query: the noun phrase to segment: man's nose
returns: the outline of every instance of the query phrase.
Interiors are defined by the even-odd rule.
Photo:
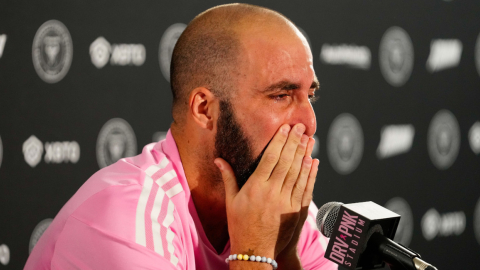
[[[292,127],[297,124],[300,123],[304,124],[306,128],[305,133],[307,136],[311,137],[315,134],[316,130],[316,118],[315,113],[311,104],[310,101],[306,101],[298,105],[298,106],[293,113],[291,119],[290,124]]]

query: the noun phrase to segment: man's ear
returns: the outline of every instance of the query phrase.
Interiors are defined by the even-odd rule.
[[[212,130],[217,119],[219,106],[218,105],[218,100],[215,96],[211,91],[204,87],[198,87],[193,90],[190,95],[189,100],[190,115],[191,115],[193,119],[200,127]]]

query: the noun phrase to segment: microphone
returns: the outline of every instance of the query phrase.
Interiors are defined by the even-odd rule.
[[[349,269],[364,270],[381,268],[385,266],[385,262],[389,265],[391,270],[437,270],[437,268],[422,260],[420,254],[392,240],[395,234],[400,219],[399,215],[373,202],[372,201],[359,203],[345,204],[338,202],[330,202],[323,205],[319,210],[316,218],[317,222],[317,226],[324,236],[330,239],[327,249],[325,253],[325,257],[343,267]]]

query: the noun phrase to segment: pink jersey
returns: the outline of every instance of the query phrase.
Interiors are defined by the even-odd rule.
[[[229,269],[225,261],[230,252],[229,242],[221,254],[217,253],[207,238],[197,214],[174,139],[169,130],[166,140],[145,146],[141,154],[131,158],[126,158],[95,173],[62,208],[33,250],[24,269],[147,269],[178,270]],[[337,269],[336,265],[323,257],[328,239],[322,236],[315,227],[316,206],[312,203],[309,209],[309,216],[304,226],[298,248],[303,267],[307,269]]]

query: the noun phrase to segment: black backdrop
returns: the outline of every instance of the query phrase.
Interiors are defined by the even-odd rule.
[[[263,1],[250,2],[274,9],[286,15],[305,32],[311,45],[316,72],[321,84],[320,99],[314,105],[318,121],[317,140],[320,146],[316,155],[321,161],[314,200],[318,206],[329,201],[357,202],[371,200],[395,210],[403,216],[397,240],[420,252],[425,259],[442,269],[479,269],[480,241],[480,103],[480,51],[477,39],[480,32],[480,4],[476,1],[443,0],[403,1],[342,0],[332,1]],[[38,237],[63,205],[101,164],[108,164],[120,157],[137,152],[168,130],[170,123],[171,95],[168,82],[160,68],[161,50],[167,55],[176,34],[164,32],[175,23],[187,24],[196,14],[223,1],[3,1],[0,7],[0,269],[21,269]],[[102,36],[110,45],[102,41],[91,51],[91,45]],[[388,70],[401,81],[386,78]],[[164,35],[167,47],[159,46]]]

